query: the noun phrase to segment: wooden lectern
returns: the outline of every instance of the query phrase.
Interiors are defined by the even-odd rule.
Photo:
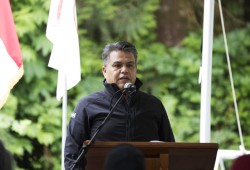
[[[95,142],[89,149],[87,155],[86,153],[87,163],[86,170],[102,170],[104,163],[106,154],[115,146],[121,144],[130,144],[136,147],[143,153],[145,157],[146,167],[147,170],[213,170],[216,158],[218,148],[218,144],[214,143],[183,143],[161,142]]]

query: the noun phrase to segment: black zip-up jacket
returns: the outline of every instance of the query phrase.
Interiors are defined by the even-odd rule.
[[[125,100],[125,99],[118,104],[107,123],[101,129],[95,139],[95,141],[147,141],[156,140],[169,142],[173,142],[175,141],[168,117],[163,105],[160,100],[153,96],[138,90],[142,84],[141,81],[137,78],[135,83],[137,90],[135,94]],[[96,130],[106,117],[110,111],[110,106],[113,106],[122,93],[119,93],[112,98],[112,97],[119,89],[116,84],[109,84],[104,81],[105,90],[94,93],[80,100],[71,116],[71,119],[69,123],[64,152],[65,156],[65,169],[70,170],[73,164],[73,162],[77,157],[79,151],[83,144],[83,141],[91,139]],[[112,99],[112,104],[109,103]]]

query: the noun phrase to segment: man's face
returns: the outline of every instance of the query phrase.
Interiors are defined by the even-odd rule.
[[[137,66],[136,68],[135,58],[133,54],[131,53],[120,51],[112,51],[109,56],[106,67],[104,65],[102,69],[103,74],[106,79],[107,83],[115,83],[121,89],[124,87],[125,83],[129,82],[134,84],[136,80]]]

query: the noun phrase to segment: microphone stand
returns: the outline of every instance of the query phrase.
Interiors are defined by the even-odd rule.
[[[80,164],[79,163],[82,159],[83,155],[84,157],[88,151],[89,147],[91,146],[94,141],[96,136],[100,131],[101,129],[106,123],[110,118],[115,109],[120,102],[122,100],[129,89],[125,89],[127,88],[123,89],[123,90],[121,95],[115,104],[112,108],[110,112],[107,116],[99,126],[96,130],[94,134],[87,144],[83,144],[83,145],[80,150],[77,158],[74,162],[73,166],[72,166],[71,170],[75,170],[76,166]]]

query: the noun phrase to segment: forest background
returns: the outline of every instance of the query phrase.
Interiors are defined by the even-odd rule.
[[[106,43],[123,40],[130,41],[135,44],[139,52],[138,69],[138,76],[144,83],[142,90],[159,97],[162,101],[168,113],[177,142],[199,142],[200,114],[200,86],[198,82],[199,70],[201,63],[201,46],[203,23],[203,1],[197,0],[142,0],[77,0],[78,31],[80,43],[81,63],[81,82],[68,92],[68,118],[80,98],[103,88],[102,82],[103,78],[101,70],[102,65],[101,56],[101,51]],[[50,3],[48,0],[10,0],[24,61],[24,76],[13,88],[7,102],[0,111],[0,138],[13,156],[15,161],[15,169],[22,170],[33,169],[56,170],[61,168],[61,135],[62,103],[56,100],[55,96],[57,79],[57,71],[48,67],[48,63],[52,45],[45,36]],[[246,149],[250,149],[250,121],[249,117],[250,83],[250,1],[246,0],[229,1],[222,0],[222,4],[229,49],[230,58],[239,113]],[[215,1],[212,73],[211,108],[211,142],[219,143],[220,149],[239,149],[240,144],[230,83],[229,75],[217,1]]]

